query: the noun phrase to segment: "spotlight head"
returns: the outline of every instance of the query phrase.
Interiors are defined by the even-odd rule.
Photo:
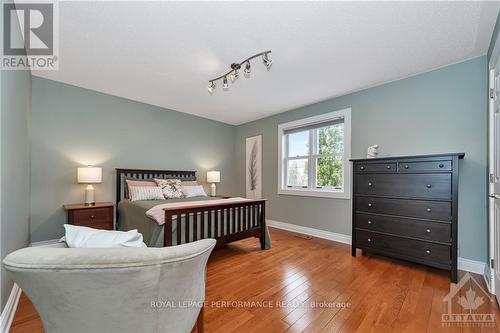
[[[267,67],[265,68],[269,71],[271,68],[272,64],[272,60],[270,59],[269,58],[267,53],[265,53],[262,58],[263,60],[263,64]]]
[[[238,69],[235,69],[230,75],[231,82],[233,82],[237,79],[239,78],[239,74]]]
[[[211,95],[213,93],[216,87],[216,83],[215,83],[212,81],[211,80],[208,86],[208,91]]]
[[[246,78],[250,78],[251,71],[251,67],[250,62],[246,62],[245,68],[244,71],[244,75]]]
[[[229,88],[228,82],[227,79],[226,75],[223,79],[223,90],[228,90]]]

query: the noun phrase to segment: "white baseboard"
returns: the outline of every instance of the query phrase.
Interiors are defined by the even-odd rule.
[[[0,317],[0,333],[8,333],[10,329],[17,307],[21,293],[21,290],[18,285],[14,283],[14,284],[9,297]]]
[[[484,275],[486,263],[484,262],[477,261],[459,257],[458,260],[458,269],[461,270],[470,272],[482,275],[484,279]]]
[[[315,237],[324,239],[334,241],[345,244],[351,244],[352,242],[351,236],[322,230],[318,229],[291,224],[272,220],[266,219],[266,222],[268,226],[280,229],[312,236]]]
[[[287,223],[266,219],[268,226],[273,227],[280,229],[289,231],[308,235],[319,238],[325,239],[342,243],[347,244],[352,244],[352,239],[350,235],[341,234],[298,225]],[[484,262],[476,261],[464,258],[458,257],[458,269],[482,275],[486,280],[485,271],[485,267],[487,266]]]

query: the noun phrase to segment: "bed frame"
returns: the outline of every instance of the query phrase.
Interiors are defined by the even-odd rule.
[[[265,200],[251,200],[242,202],[205,205],[187,204],[188,206],[164,209],[165,215],[164,246],[172,246],[174,242],[173,230],[176,226],[175,244],[181,244],[206,238],[213,238],[217,240],[217,247],[228,243],[250,237],[256,237],[260,239],[261,250],[265,249],[266,235]],[[132,169],[120,169],[116,168],[116,204],[125,197],[125,178],[148,179],[156,178],[190,180],[196,180],[196,171],[188,171],[156,170]]]

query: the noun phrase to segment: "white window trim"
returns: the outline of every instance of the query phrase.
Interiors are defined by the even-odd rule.
[[[278,195],[290,195],[305,196],[329,198],[350,199],[351,185],[351,162],[349,161],[351,154],[351,108],[344,109],[324,114],[281,124],[278,125]],[[344,118],[344,134],[343,177],[343,191],[337,191],[321,189],[285,188],[285,179],[284,168],[285,158],[283,150],[286,146],[284,131],[290,129],[307,125],[313,123],[337,119]]]

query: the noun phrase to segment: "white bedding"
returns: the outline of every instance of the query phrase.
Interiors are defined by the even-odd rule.
[[[226,203],[236,203],[240,202],[251,201],[251,199],[244,198],[240,197],[236,197],[232,198],[223,199],[215,200],[201,200],[185,202],[177,202],[161,204],[153,207],[146,212],[147,216],[153,219],[160,225],[165,224],[165,213],[164,208],[179,208],[196,205],[199,206],[208,206]]]

